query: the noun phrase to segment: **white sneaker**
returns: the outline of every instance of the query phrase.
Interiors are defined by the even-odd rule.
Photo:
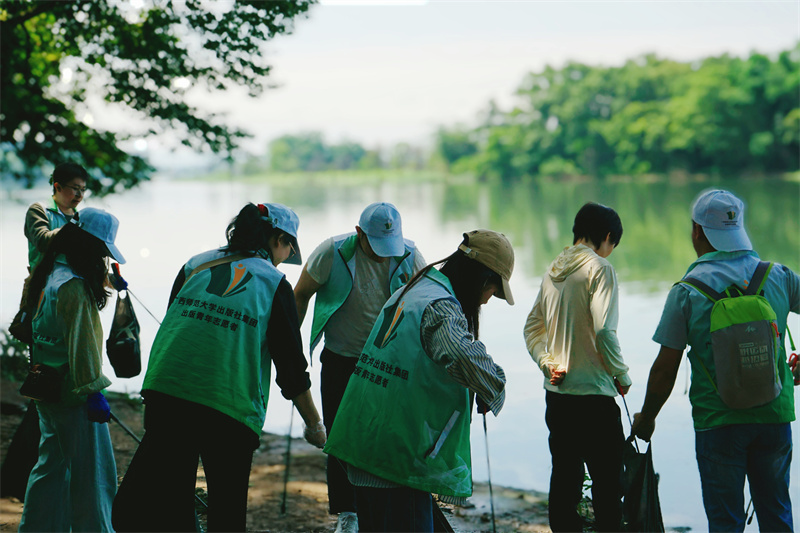
[[[356,513],[352,512],[343,512],[338,515],[337,525],[334,533],[358,533],[358,522]]]

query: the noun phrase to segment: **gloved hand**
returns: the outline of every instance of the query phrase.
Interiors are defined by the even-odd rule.
[[[315,426],[305,426],[304,431],[304,437],[307,442],[318,448],[323,448],[327,440],[327,436],[326,429],[321,419],[319,420]]]
[[[110,273],[108,277],[109,281],[116,291],[120,292],[126,290],[129,284],[121,276],[118,263],[112,263],[112,273]]]
[[[488,405],[480,396],[476,395],[475,397],[476,399],[477,414],[485,414],[491,411]]]
[[[107,423],[110,419],[110,414],[111,414],[109,405],[104,395],[100,392],[96,392],[89,395],[87,399],[88,415],[88,419],[93,422],[102,423]]]

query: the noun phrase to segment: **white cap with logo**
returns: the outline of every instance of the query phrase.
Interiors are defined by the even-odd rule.
[[[365,208],[360,217],[359,226],[367,236],[369,243],[375,254],[381,257],[398,257],[403,255],[405,250],[402,229],[401,217],[395,206],[385,201],[371,204]]]
[[[703,227],[704,232],[709,242],[716,250],[729,252],[747,250],[752,250],[752,245],[744,227],[744,203],[731,193],[723,190],[710,190],[701,193],[695,201],[692,210],[692,220]]]

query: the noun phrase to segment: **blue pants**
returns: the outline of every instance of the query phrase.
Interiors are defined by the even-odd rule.
[[[37,406],[41,433],[38,461],[30,473],[19,530],[40,532],[61,531],[82,531],[105,532],[112,531],[111,517],[112,503],[117,488],[116,469],[111,440],[107,424],[100,424],[89,421],[86,405],[66,406],[55,403],[39,402]]]
[[[359,532],[433,532],[433,501],[430,493],[406,487],[390,488],[355,487],[357,500]]]
[[[792,440],[790,423],[778,424],[739,424],[696,432],[696,453],[701,481],[703,501],[709,524],[709,530],[715,532],[742,532],[745,526],[744,481],[748,479],[760,530],[772,532],[793,531],[792,511],[789,493],[790,467],[792,452]]]

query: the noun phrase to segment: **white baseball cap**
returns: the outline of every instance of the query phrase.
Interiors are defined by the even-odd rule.
[[[126,261],[121,253],[114,243],[119,225],[118,219],[113,215],[101,209],[95,208],[85,208],[79,211],[79,215],[70,221],[78,226],[78,227],[102,241],[105,245],[111,257],[123,265]]]
[[[262,219],[270,223],[273,227],[283,231],[290,236],[295,253],[284,262],[288,264],[301,265],[302,259],[297,238],[299,226],[299,219],[296,213],[290,208],[282,204],[265,202],[257,205],[261,214]]]
[[[365,208],[360,217],[359,226],[367,236],[370,246],[378,257],[398,257],[403,255],[405,249],[402,231],[401,217],[395,206],[386,202],[372,203]]]
[[[731,193],[724,190],[709,190],[700,194],[695,201],[692,210],[692,220],[703,227],[704,232],[710,244],[718,251],[730,251],[752,250],[752,245],[744,227],[744,203]]]

